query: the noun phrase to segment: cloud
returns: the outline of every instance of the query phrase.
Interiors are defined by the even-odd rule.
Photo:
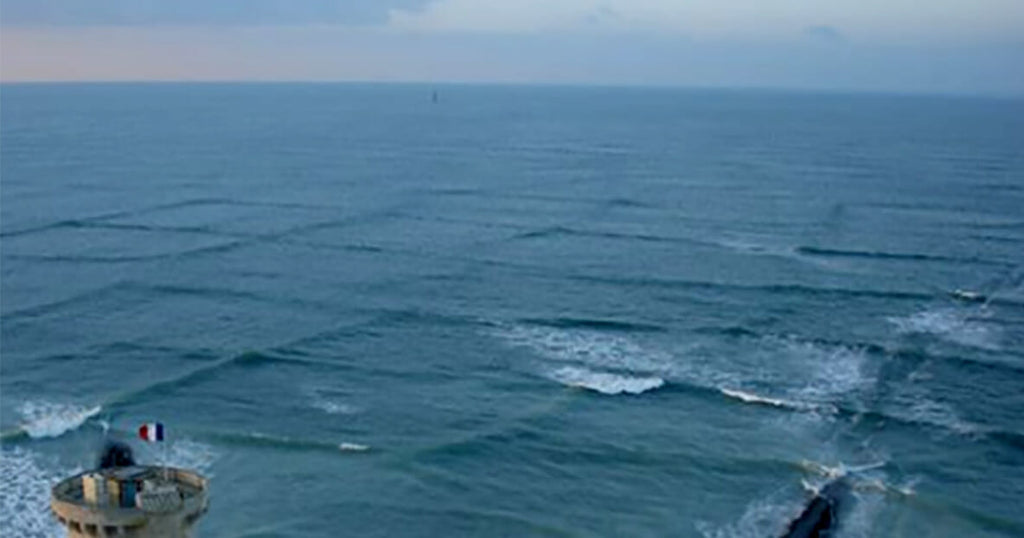
[[[811,37],[825,41],[833,42],[844,41],[845,37],[842,33],[833,26],[825,25],[816,25],[805,28],[804,33]]]
[[[836,27],[864,42],[922,43],[1019,41],[1024,32],[1024,3],[1020,0],[936,0],[923,11],[920,0],[730,0],[487,0],[0,0],[0,24],[6,27],[159,26],[376,26],[399,32],[423,34],[448,33],[502,35],[556,33],[635,34],[715,40],[794,41],[802,36],[836,40]],[[836,26],[821,26],[823,20]]]
[[[401,9],[415,12],[425,6],[430,0],[87,0],[3,0],[0,4],[0,21],[5,26],[78,26],[191,25],[283,25],[306,24],[374,24],[386,22],[391,9]]]
[[[618,22],[622,20],[623,16],[620,12],[606,5],[600,5],[592,10],[585,18],[586,22],[593,25],[599,25]]]
[[[412,10],[396,6],[391,9],[388,26],[396,30],[423,33],[461,33],[514,34],[618,32],[715,40],[759,40],[794,41],[801,35],[834,41],[841,40],[846,32],[856,35],[858,40],[895,43],[924,42],[939,44],[962,41],[1018,40],[1024,29],[1024,3],[1020,0],[937,0],[926,10],[921,9],[920,0],[839,0],[828,2],[811,0],[647,0],[433,0]],[[828,21],[837,26],[823,25],[820,21]]]
[[[806,42],[744,44],[639,35],[569,34],[561,35],[399,34],[372,27],[330,26],[264,26],[253,27],[159,26],[9,28],[0,33],[3,55],[0,81],[75,80],[162,80],[421,81],[435,83],[444,81],[796,88],[807,89],[1011,94],[1024,96],[1024,70],[1016,69],[1024,55],[1024,44],[959,47],[878,46],[858,41],[843,50],[842,61],[837,61],[835,48],[807,46]]]

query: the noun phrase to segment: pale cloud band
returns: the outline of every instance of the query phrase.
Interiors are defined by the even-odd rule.
[[[1017,0],[933,0],[927,3],[916,0],[870,0],[826,2],[811,0],[518,0],[437,0],[417,9],[394,8],[390,10],[389,25],[394,28],[427,32],[534,33],[554,32],[622,31],[716,39],[791,38],[806,28],[829,26],[871,40],[913,40],[917,41],[1019,39],[1024,33],[1024,2]]]
[[[807,28],[820,27],[841,28],[843,32],[866,39],[969,40],[1019,40],[1024,33],[1024,3],[1019,0],[838,0],[834,1],[806,0],[214,0],[4,0],[0,5],[0,22],[5,26],[85,26],[222,25],[226,26],[327,24],[353,26],[370,26],[410,32],[508,34],[578,32],[624,32],[722,39],[743,39],[793,36]]]
[[[804,0],[388,0],[177,0],[2,0],[0,80],[6,81],[55,80],[322,80],[439,81],[767,87],[890,91],[1024,93],[1024,3],[1019,0],[934,0],[924,9],[918,0],[847,0],[828,2]]]
[[[386,23],[391,10],[396,9],[413,11],[430,0],[3,0],[0,4],[0,23],[6,26],[42,26],[51,25],[76,26],[194,25],[224,25],[228,26],[255,25],[329,24],[366,25]]]

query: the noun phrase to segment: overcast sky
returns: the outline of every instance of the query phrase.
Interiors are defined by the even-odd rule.
[[[63,80],[355,80],[384,81],[560,83],[794,88],[807,89],[1024,94],[1024,0],[622,0],[1,0],[0,5],[0,76],[4,81]]]

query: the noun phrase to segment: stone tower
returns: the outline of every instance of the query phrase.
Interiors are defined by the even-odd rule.
[[[191,538],[193,526],[208,508],[208,480],[195,472],[174,468],[150,466],[127,465],[102,468],[82,473],[63,480],[52,488],[51,508],[60,523],[66,528],[69,538],[89,537]]]

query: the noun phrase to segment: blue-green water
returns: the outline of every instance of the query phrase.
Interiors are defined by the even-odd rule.
[[[204,536],[770,536],[781,531],[830,471],[856,466],[857,502],[846,516],[842,536],[1019,536],[1024,534],[1024,129],[1024,100],[585,88],[441,87],[437,104],[426,86],[294,85],[10,85],[2,87],[2,231],[2,521],[3,536],[47,536],[57,532],[46,511],[47,487],[60,476],[91,464],[105,434],[128,439],[141,422],[164,421],[170,438],[163,450],[132,441],[139,459],[196,467],[213,477],[213,506],[200,525]],[[957,288],[984,293],[987,302],[963,302],[949,295]]]

